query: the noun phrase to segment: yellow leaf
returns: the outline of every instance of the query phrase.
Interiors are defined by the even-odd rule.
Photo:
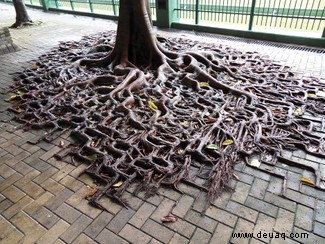
[[[124,182],[120,181],[116,183],[112,186],[114,187],[118,187],[122,185],[123,183]]]
[[[22,113],[24,110],[22,108],[18,108],[17,111],[18,113]]]
[[[91,155],[90,155],[85,156],[89,159],[93,160],[97,159],[97,154],[93,154]]]
[[[299,108],[300,109],[296,109],[294,113],[295,115],[299,115],[298,116],[303,114],[301,109]]]
[[[279,109],[275,109],[272,111],[276,114],[283,114],[283,112]]]
[[[16,98],[17,96],[16,95],[12,95],[11,97],[10,95],[10,100],[12,100]]]
[[[209,86],[208,82],[200,82],[200,85],[203,86]]]
[[[221,144],[224,146],[230,145],[233,144],[234,141],[230,139],[226,140]]]
[[[154,110],[158,110],[158,108],[154,102],[150,101],[148,101],[148,104],[150,108]]]
[[[311,98],[316,98],[317,97],[316,94],[310,93],[308,93],[307,96]]]
[[[207,149],[214,150],[218,149],[218,146],[215,144],[210,144],[206,146]]]
[[[32,67],[35,69],[37,69],[41,67],[37,65],[36,65]]]
[[[301,182],[312,185],[314,186],[315,184],[313,181],[307,178],[303,177],[302,179],[301,177]]]
[[[18,90],[16,93],[20,95],[22,95],[26,93],[23,91]]]
[[[182,121],[184,122],[180,122],[179,124],[184,126],[188,126],[189,125],[189,121]]]

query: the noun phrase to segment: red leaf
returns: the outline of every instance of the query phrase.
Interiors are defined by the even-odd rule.
[[[176,222],[177,218],[175,216],[171,215],[166,215],[168,216],[165,216],[162,218],[161,219],[162,222],[173,222],[171,223]]]

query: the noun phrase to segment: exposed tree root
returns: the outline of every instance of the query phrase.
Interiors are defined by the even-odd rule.
[[[145,191],[148,196],[155,194],[161,185],[168,185],[176,189],[181,181],[207,192],[207,207],[222,191],[233,176],[233,164],[244,157],[249,165],[252,156],[258,155],[259,160],[264,163],[274,165],[281,156],[283,149],[300,147],[314,155],[325,158],[324,134],[320,133],[324,127],[325,105],[324,92],[325,84],[313,77],[298,78],[289,68],[262,57],[257,53],[244,53],[227,47],[202,44],[190,40],[158,38],[160,43],[158,49],[149,62],[138,68],[129,60],[118,55],[113,51],[114,32],[108,32],[83,38],[81,42],[65,42],[48,54],[42,55],[34,67],[18,75],[16,84],[12,88],[17,95],[11,97],[12,106],[10,110],[17,113],[16,119],[33,128],[48,128],[47,138],[51,140],[60,135],[60,131],[72,129],[76,143],[75,147],[63,151],[56,156],[60,158],[71,155],[88,164],[86,172],[102,183],[90,200],[92,205],[102,208],[98,200],[105,195],[126,206],[121,195],[133,181],[139,180],[136,192]],[[316,187],[320,187],[321,180],[318,169],[314,170],[317,177]],[[313,115],[315,121],[304,119],[305,114]]]

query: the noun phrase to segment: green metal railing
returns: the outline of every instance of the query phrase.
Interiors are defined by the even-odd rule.
[[[266,0],[177,0],[177,7],[173,10],[177,12],[178,22],[222,28],[230,28],[261,31],[267,30],[300,31],[306,31],[322,33],[325,27],[325,0],[274,0],[270,1]]]
[[[81,12],[93,13],[112,16],[117,16],[119,15],[118,10],[119,12],[119,1],[117,0],[49,0],[49,8],[67,10]],[[150,5],[151,13],[153,17],[153,19],[155,19],[156,13],[155,0],[151,0]],[[32,0],[27,0],[30,1],[34,1]]]

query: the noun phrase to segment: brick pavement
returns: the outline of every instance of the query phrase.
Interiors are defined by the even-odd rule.
[[[300,185],[300,177],[316,178],[310,168],[303,168],[289,166],[280,161],[272,168],[268,165],[268,169],[287,176],[287,190],[284,197],[279,196],[283,182],[283,178],[274,177],[264,171],[248,167],[241,163],[235,164],[235,173],[240,180],[231,182],[235,189],[234,193],[224,192],[204,214],[200,214],[204,206],[204,195],[197,196],[198,190],[182,184],[180,188],[188,194],[183,195],[165,188],[160,191],[160,195],[147,199],[141,194],[132,197],[133,188],[128,189],[125,197],[131,205],[128,210],[104,198],[102,202],[112,213],[104,212],[89,206],[84,198],[94,184],[87,175],[78,176],[85,166],[74,166],[57,160],[52,157],[57,150],[60,140],[69,141],[66,133],[50,144],[42,142],[35,145],[28,143],[39,137],[44,131],[24,131],[15,123],[10,120],[10,114],[0,113],[0,243],[178,243],[325,243],[325,193],[306,185]],[[20,51],[2,55],[0,61],[0,89],[12,84],[12,73],[21,70],[27,66],[41,54],[47,52],[61,40],[79,39],[83,34],[96,32],[116,28],[115,22],[61,14],[45,13],[39,10],[28,9],[32,18],[41,24],[18,30],[11,30],[12,39],[20,47]],[[235,45],[239,48],[263,50],[263,53],[295,66],[303,73],[312,73],[325,76],[325,55],[321,54],[276,48],[266,48],[262,46],[229,42],[228,45]],[[285,156],[301,164],[320,168],[324,179],[325,159],[316,158],[298,150],[293,152],[286,151]],[[1,26],[9,26],[14,21],[14,13],[11,5],[0,3]],[[175,223],[161,224],[160,218],[171,212],[179,218]],[[254,238],[234,238],[231,233],[254,232]],[[0,109],[9,106],[4,101],[7,95],[0,94]],[[260,233],[273,233],[273,239]],[[307,233],[309,238],[297,235],[302,233]],[[297,234],[290,239],[290,233]],[[163,31],[167,35],[177,35]],[[301,59],[295,61],[295,55]]]

